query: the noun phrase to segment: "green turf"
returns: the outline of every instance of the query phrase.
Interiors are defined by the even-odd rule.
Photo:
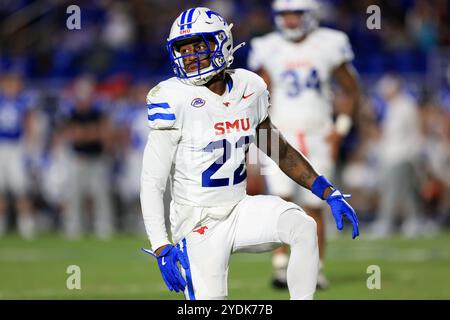
[[[153,258],[141,252],[140,247],[147,245],[146,240],[140,237],[120,236],[109,242],[88,239],[70,242],[54,235],[43,236],[34,241],[23,241],[16,236],[11,235],[0,240],[0,299],[183,299],[182,295],[169,292],[161,279],[157,265]],[[412,240],[398,238],[378,241],[357,240],[351,241],[347,234],[328,242],[326,269],[331,285],[328,290],[316,293],[315,299],[450,299],[450,234],[441,234],[433,238]],[[238,254],[232,256],[228,283],[230,299],[288,299],[288,293],[284,291],[273,291],[269,285],[271,270],[271,258],[268,254]],[[67,290],[66,285],[67,275],[66,270],[69,265],[78,265],[81,269],[81,290]],[[368,265],[378,265],[381,269],[381,290],[369,290],[366,286],[366,281],[369,276],[366,272]]]

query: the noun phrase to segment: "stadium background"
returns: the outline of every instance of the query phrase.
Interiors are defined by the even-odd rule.
[[[234,25],[235,44],[273,30],[269,1],[162,1],[0,1],[0,78],[13,74],[20,77],[33,114],[34,123],[31,147],[27,148],[23,159],[27,166],[29,192],[36,224],[36,235],[24,240],[17,232],[17,213],[13,205],[14,195],[9,193],[7,231],[0,240],[0,299],[95,299],[120,298],[150,299],[183,298],[166,290],[155,261],[141,252],[139,248],[148,246],[140,217],[138,198],[126,180],[126,163],[128,156],[142,150],[145,133],[135,122],[137,113],[145,115],[145,92],[161,80],[172,75],[164,45],[172,21],[181,11],[190,7],[202,5],[215,9]],[[392,1],[331,1],[323,1],[322,24],[345,31],[349,36],[355,55],[354,65],[359,74],[364,96],[355,127],[346,139],[340,153],[338,169],[334,181],[345,190],[353,193],[352,203],[361,219],[361,238],[352,242],[347,228],[341,236],[329,220],[326,270],[331,282],[330,289],[315,295],[319,299],[449,299],[450,237],[448,230],[450,219],[450,7],[449,1],[396,0]],[[417,170],[417,197],[428,226],[423,233],[407,237],[400,232],[377,240],[370,239],[367,231],[379,212],[380,185],[378,179],[377,154],[384,152],[372,146],[373,132],[380,128],[387,105],[380,96],[378,82],[392,73],[405,82],[404,92],[414,98],[420,117],[420,130],[423,143]],[[61,230],[66,199],[71,197],[66,188],[70,143],[64,134],[68,104],[77,96],[77,83],[83,83],[94,90],[93,99],[106,114],[110,124],[104,167],[108,169],[108,177],[103,183],[110,196],[115,231],[114,236],[100,239],[92,232],[92,207],[87,207],[85,233],[80,239],[71,239]],[[241,254],[232,257],[229,279],[229,297],[237,299],[288,299],[287,292],[273,291],[270,286],[271,254],[255,255]],[[81,269],[81,290],[67,290],[66,285],[68,265],[78,265]],[[81,8],[81,30],[68,30],[66,8],[75,3]],[[381,8],[381,30],[368,30],[366,8],[374,3]],[[370,264],[381,268],[381,290],[369,290],[366,285]],[[237,52],[234,67],[245,67],[249,46]],[[250,184],[251,192],[265,191],[255,176]],[[340,95],[337,91],[335,100],[338,108]]]

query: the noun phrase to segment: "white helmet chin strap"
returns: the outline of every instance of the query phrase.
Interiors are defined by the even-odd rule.
[[[246,45],[246,44],[247,43],[243,42],[233,48],[230,53],[230,55],[227,62],[227,66],[230,66],[234,60],[234,56],[233,56],[236,51]],[[227,31],[231,36],[231,30],[234,25],[232,24],[234,23],[230,23],[227,27]]]
[[[228,60],[228,65],[231,65],[234,60],[234,53],[239,49],[246,45],[246,42],[242,42],[231,50],[230,56]]]
[[[232,49],[231,54],[233,54],[239,49],[246,45],[246,42],[241,42],[241,43]]]

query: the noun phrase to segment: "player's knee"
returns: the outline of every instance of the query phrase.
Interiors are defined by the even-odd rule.
[[[309,239],[315,240],[315,239],[317,235],[317,224],[315,220],[311,217],[306,215],[304,217],[303,228],[302,232],[304,236],[308,238]]]
[[[309,216],[298,210],[291,209],[281,214],[279,219],[278,226],[278,233],[281,241],[292,246],[297,243],[302,242],[315,241],[317,234],[317,226],[315,220]]]

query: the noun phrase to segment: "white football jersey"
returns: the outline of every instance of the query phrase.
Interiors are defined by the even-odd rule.
[[[249,146],[255,139],[256,128],[268,115],[269,101],[267,87],[264,81],[255,73],[242,69],[227,71],[231,77],[227,84],[226,92],[221,96],[217,95],[204,86],[196,86],[185,84],[175,77],[162,82],[152,89],[147,96],[148,122],[151,129],[180,130],[180,136],[172,169],[172,198],[175,203],[188,206],[201,207],[217,207],[234,205],[246,195],[246,168],[245,159]]]
[[[343,32],[322,27],[312,31],[301,43],[295,43],[287,40],[278,32],[273,32],[261,37],[255,38],[250,42],[252,48],[248,60],[249,68],[255,71],[262,68],[268,73],[271,79],[271,91],[273,107],[270,112],[272,122],[284,133],[295,133],[300,131],[307,134],[312,134],[328,132],[332,125],[332,110],[330,80],[333,71],[343,63],[353,60],[353,53],[348,38]]]

